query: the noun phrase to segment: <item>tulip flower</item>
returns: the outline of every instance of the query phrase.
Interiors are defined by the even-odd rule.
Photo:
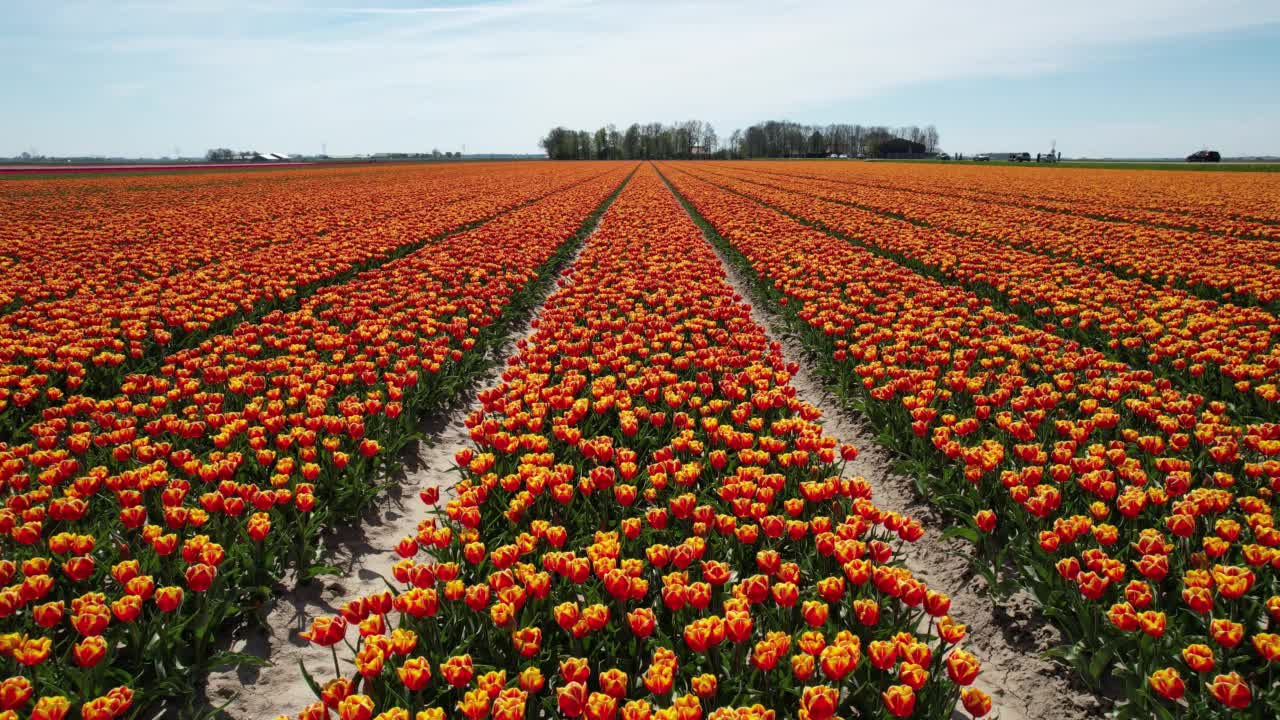
[[[838,691],[834,688],[823,685],[804,687],[801,698],[801,706],[811,720],[826,720],[834,716],[839,697]]]
[[[893,685],[881,693],[885,708],[893,717],[909,717],[914,711],[916,698],[913,689],[906,685]]]
[[[1207,686],[1213,697],[1224,706],[1234,709],[1243,709],[1250,706],[1252,699],[1252,694],[1249,686],[1238,673],[1233,672],[1228,674],[1216,676]]]

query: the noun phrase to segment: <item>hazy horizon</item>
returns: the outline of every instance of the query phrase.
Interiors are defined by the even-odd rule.
[[[587,0],[525,0],[352,3],[204,1],[176,5],[137,0],[114,4],[90,2],[18,3],[0,31],[0,54],[16,75],[7,97],[11,111],[0,118],[0,153],[130,157],[199,156],[212,147],[337,156],[383,152],[538,153],[537,140],[555,124],[579,129],[691,118],[713,123],[723,143],[732,131],[770,118],[815,124],[937,125],[946,152],[1047,151],[1054,140],[1065,157],[1172,158],[1209,146],[1228,156],[1280,155],[1280,100],[1271,89],[1280,73],[1280,3],[1255,1],[1084,2],[1056,7],[1000,0],[962,6],[931,2],[896,4],[793,2],[624,3]]]

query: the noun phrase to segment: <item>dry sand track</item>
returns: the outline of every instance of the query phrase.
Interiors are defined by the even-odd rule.
[[[321,682],[333,677],[333,656],[329,649],[315,646],[300,637],[316,616],[335,615],[345,602],[389,588],[392,567],[399,559],[393,549],[403,536],[416,534],[418,522],[426,517],[427,510],[418,497],[419,491],[432,485],[442,489],[442,506],[457,478],[453,454],[470,442],[464,419],[479,406],[477,392],[496,383],[508,357],[515,353],[517,340],[532,335],[532,322],[541,314],[543,303],[538,301],[536,308],[510,336],[507,343],[491,354],[491,368],[469,386],[452,410],[426,420],[421,429],[426,438],[407,449],[403,470],[387,490],[378,496],[358,523],[345,526],[328,535],[318,563],[340,567],[341,575],[320,577],[309,583],[289,583],[289,590],[275,599],[266,611],[265,628],[256,628],[231,641],[229,649],[266,659],[269,665],[226,670],[210,674],[206,694],[210,707],[225,706],[225,713],[235,720],[268,720],[284,714],[292,717],[317,699],[299,670],[300,661]],[[560,274],[546,289],[547,296],[565,279],[564,271],[573,266],[590,236],[564,264]]]
[[[1068,671],[1038,655],[1057,641],[1057,633],[1034,614],[1030,600],[1016,598],[997,607],[982,591],[983,582],[969,573],[965,543],[941,538],[947,521],[918,500],[910,480],[892,472],[890,454],[875,444],[862,419],[847,411],[814,374],[798,342],[781,330],[780,320],[755,303],[752,317],[783,345],[787,358],[799,362],[801,369],[792,380],[800,398],[822,410],[825,431],[839,441],[857,446],[862,451],[847,471],[864,477],[873,485],[873,500],[881,507],[918,517],[927,531],[922,539],[903,548],[900,556],[920,579],[952,596],[952,615],[968,625],[969,636],[964,645],[980,656],[985,666],[977,684],[993,696],[996,717],[1006,720],[1074,720],[1101,716],[1096,699],[1069,683]],[[298,636],[317,615],[334,615],[344,602],[387,587],[383,582],[397,558],[392,550],[401,537],[415,533],[418,521],[425,515],[416,493],[426,486],[449,487],[453,482],[453,453],[470,442],[463,420],[477,404],[473,387],[462,406],[431,421],[425,429],[429,440],[418,444],[406,459],[404,471],[358,524],[345,526],[329,536],[320,561],[337,566],[344,572],[292,587],[266,609],[266,628],[251,631],[229,643],[231,649],[269,659],[270,666],[218,672],[209,678],[207,694],[211,707],[226,704],[226,713],[237,720],[263,720],[283,714],[292,716],[315,699],[297,667],[301,661],[316,677],[331,678],[333,660],[329,650],[312,646]],[[721,256],[730,283],[744,299],[750,297],[745,279]],[[495,382],[501,362],[474,387],[485,387]],[[494,356],[503,362],[515,349],[514,339]],[[527,325],[513,337],[528,337]]]
[[[299,670],[299,661],[321,682],[334,676],[330,650],[313,645],[299,637],[317,615],[336,615],[344,602],[387,588],[382,578],[391,579],[391,567],[399,559],[392,550],[402,536],[413,535],[426,510],[416,493],[429,485],[449,486],[456,476],[450,472],[453,451],[469,439],[462,422],[471,407],[461,407],[424,429],[429,439],[410,448],[404,469],[393,485],[376,499],[359,523],[347,525],[328,535],[319,562],[340,567],[341,575],[319,577],[309,583],[297,583],[266,608],[265,628],[254,628],[231,642],[232,650],[268,659],[271,665],[212,673],[206,690],[210,706],[226,705],[225,712],[237,720],[268,720],[282,714],[292,717],[316,699]]]
[[[952,599],[951,615],[968,626],[968,636],[963,645],[978,655],[984,666],[976,684],[993,696],[993,712],[987,717],[1005,720],[1083,720],[1103,716],[1096,697],[1072,684],[1069,670],[1039,655],[1060,642],[1060,634],[1034,611],[1031,597],[1016,596],[997,605],[985,594],[985,581],[969,572],[969,550],[965,542],[941,537],[950,521],[920,499],[911,480],[893,471],[891,454],[875,442],[865,419],[846,408],[814,373],[812,361],[797,338],[786,331],[783,320],[758,302],[751,302],[750,283],[712,242],[734,290],[752,305],[752,318],[765,329],[771,340],[781,342],[785,358],[801,366],[792,380],[800,399],[822,410],[824,432],[840,441],[859,448],[859,457],[847,466],[846,473],[865,477],[873,487],[872,499],[878,507],[918,518],[925,528],[925,535],[915,543],[904,544],[898,555],[914,574],[932,588],[949,594]]]
[[[969,548],[963,541],[941,537],[949,521],[917,497],[912,480],[893,471],[891,454],[875,442],[864,418],[844,409],[841,403],[814,374],[797,339],[778,332],[780,321],[761,310],[760,303],[753,303],[753,318],[768,330],[772,339],[782,342],[786,358],[798,362],[801,370],[791,379],[799,398],[823,411],[822,423],[826,434],[859,448],[859,456],[845,469],[847,474],[865,477],[873,488],[872,499],[878,507],[918,518],[925,528],[925,535],[915,543],[904,544],[897,555],[918,578],[952,598],[951,615],[968,626],[968,636],[963,645],[980,657],[984,668],[976,684],[993,696],[993,713],[988,717],[1004,720],[1075,720],[1102,716],[1094,696],[1071,685],[1068,670],[1039,656],[1041,652],[1058,644],[1060,635],[1034,612],[1031,598],[1016,596],[996,606],[984,592],[985,581],[969,572]],[[745,281],[726,263],[731,283],[739,293],[748,298]]]

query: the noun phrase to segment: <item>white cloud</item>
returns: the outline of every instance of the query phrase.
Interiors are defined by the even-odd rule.
[[[143,153],[145,148],[100,146],[120,141],[119,126],[135,127],[148,144],[159,130],[188,147],[231,142],[309,151],[328,139],[331,152],[444,148],[533,151],[537,135],[556,123],[588,128],[611,122],[703,118],[725,130],[771,116],[827,121],[838,118],[800,117],[810,109],[915,84],[976,77],[1035,75],[1088,63],[1096,49],[1280,21],[1280,4],[1272,0],[1121,0],[1054,3],[999,0],[965,3],[906,0],[895,2],[594,2],[566,0],[457,4],[384,2],[374,6],[296,2],[244,5],[231,2],[62,5],[51,11],[34,10],[33,21],[54,40],[48,51],[70,72],[78,65],[116,67],[112,81],[156,92],[161,112],[131,122],[128,108],[117,105],[104,127],[117,128],[115,139],[66,127],[66,136],[42,138],[42,147]],[[198,117],[175,116],[163,108],[167,102],[190,108],[192,101],[208,103]],[[0,43],[0,59],[15,52]],[[39,115],[39,103],[22,111]],[[138,75],[121,80],[120,70]]]

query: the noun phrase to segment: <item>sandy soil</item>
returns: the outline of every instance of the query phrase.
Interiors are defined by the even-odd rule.
[[[952,615],[968,625],[970,635],[964,644],[981,658],[985,669],[976,684],[993,696],[995,710],[990,717],[1006,720],[1076,720],[1102,716],[1096,698],[1071,684],[1068,670],[1040,657],[1038,653],[1057,644],[1059,636],[1035,611],[1030,598],[1015,598],[995,606],[983,592],[983,581],[969,573],[965,543],[940,537],[947,521],[918,499],[909,479],[892,473],[889,453],[874,443],[863,419],[847,411],[814,374],[798,341],[786,333],[778,319],[754,303],[753,318],[783,345],[786,355],[802,367],[792,381],[800,397],[823,411],[825,431],[841,442],[856,445],[862,452],[847,470],[871,481],[877,505],[919,518],[927,529],[924,538],[902,548],[901,556],[916,575],[931,586],[952,595]],[[396,558],[392,549],[402,536],[413,533],[424,513],[416,492],[431,484],[447,488],[453,481],[453,453],[470,442],[462,420],[476,405],[474,390],[495,383],[500,364],[464,395],[469,402],[427,422],[428,440],[407,454],[404,472],[359,523],[343,527],[330,534],[320,558],[343,569],[341,577],[325,576],[307,584],[292,584],[265,612],[265,627],[241,634],[228,643],[229,649],[267,659],[270,666],[216,672],[209,677],[207,696],[210,707],[225,706],[225,713],[236,720],[256,720],[295,714],[315,699],[298,669],[300,662],[318,679],[332,678],[332,656],[328,650],[317,648],[298,637],[316,616],[335,614],[345,601],[382,589]],[[731,283],[744,299],[750,297],[743,278],[721,258]],[[514,351],[516,338],[529,336],[527,323],[495,357],[502,360]]]
[[[873,486],[872,500],[880,507],[920,519],[927,533],[914,544],[904,544],[898,555],[920,580],[952,597],[951,615],[968,626],[968,636],[963,645],[980,657],[984,669],[975,684],[993,696],[993,712],[987,717],[1005,720],[1079,720],[1102,717],[1102,710],[1093,694],[1076,686],[1070,678],[1070,670],[1040,656],[1041,652],[1061,643],[1059,633],[1034,610],[1035,604],[1029,596],[1016,596],[997,605],[984,593],[985,581],[969,572],[968,549],[963,541],[941,538],[949,521],[918,497],[911,479],[893,472],[890,453],[875,442],[864,417],[846,409],[813,371],[811,361],[798,339],[786,331],[784,321],[758,303],[752,303],[752,318],[767,330],[770,339],[782,343],[785,357],[800,364],[800,371],[791,379],[799,398],[822,410],[824,431],[841,442],[859,447],[859,457],[846,468],[846,474],[864,476]],[[747,280],[720,254],[731,284],[747,303],[751,297]]]
[[[398,559],[393,550],[400,538],[416,533],[417,523],[427,515],[416,493],[431,484],[447,487],[454,482],[452,452],[468,440],[463,421],[471,406],[449,412],[446,423],[437,418],[427,430],[429,439],[408,451],[404,469],[393,485],[375,500],[360,522],[346,525],[328,534],[319,562],[342,568],[341,576],[322,576],[308,583],[294,583],[264,611],[264,626],[254,628],[233,639],[228,649],[266,659],[271,665],[224,670],[209,675],[206,693],[210,707],[225,707],[226,714],[238,720],[267,720],[283,714],[291,717],[316,699],[299,670],[300,661],[320,683],[334,677],[332,653],[298,637],[316,616],[335,615],[344,602],[387,588],[383,578],[391,582],[391,568]]]
[[[399,559],[393,549],[403,536],[416,534],[418,522],[428,515],[418,496],[419,491],[432,485],[442,488],[441,505],[449,499],[449,490],[457,478],[453,453],[471,443],[464,420],[478,406],[477,391],[495,385],[508,357],[515,353],[517,340],[532,335],[531,322],[542,313],[541,301],[501,348],[491,353],[492,367],[459,396],[459,403],[449,411],[426,419],[421,427],[427,440],[415,444],[405,453],[403,470],[358,522],[336,529],[328,535],[317,562],[342,568],[341,576],[323,576],[305,585],[289,581],[286,589],[265,612],[264,625],[233,638],[226,649],[266,659],[270,664],[263,667],[244,667],[211,673],[205,694],[210,708],[222,707],[233,720],[268,720],[283,714],[292,717],[317,699],[299,670],[299,662],[321,683],[334,677],[332,652],[299,638],[316,616],[335,615],[345,602],[388,588],[392,567]],[[572,268],[585,242],[563,267]],[[349,675],[351,667],[344,664],[341,670]],[[556,282],[565,278],[563,269]],[[547,294],[558,286],[553,282]]]

